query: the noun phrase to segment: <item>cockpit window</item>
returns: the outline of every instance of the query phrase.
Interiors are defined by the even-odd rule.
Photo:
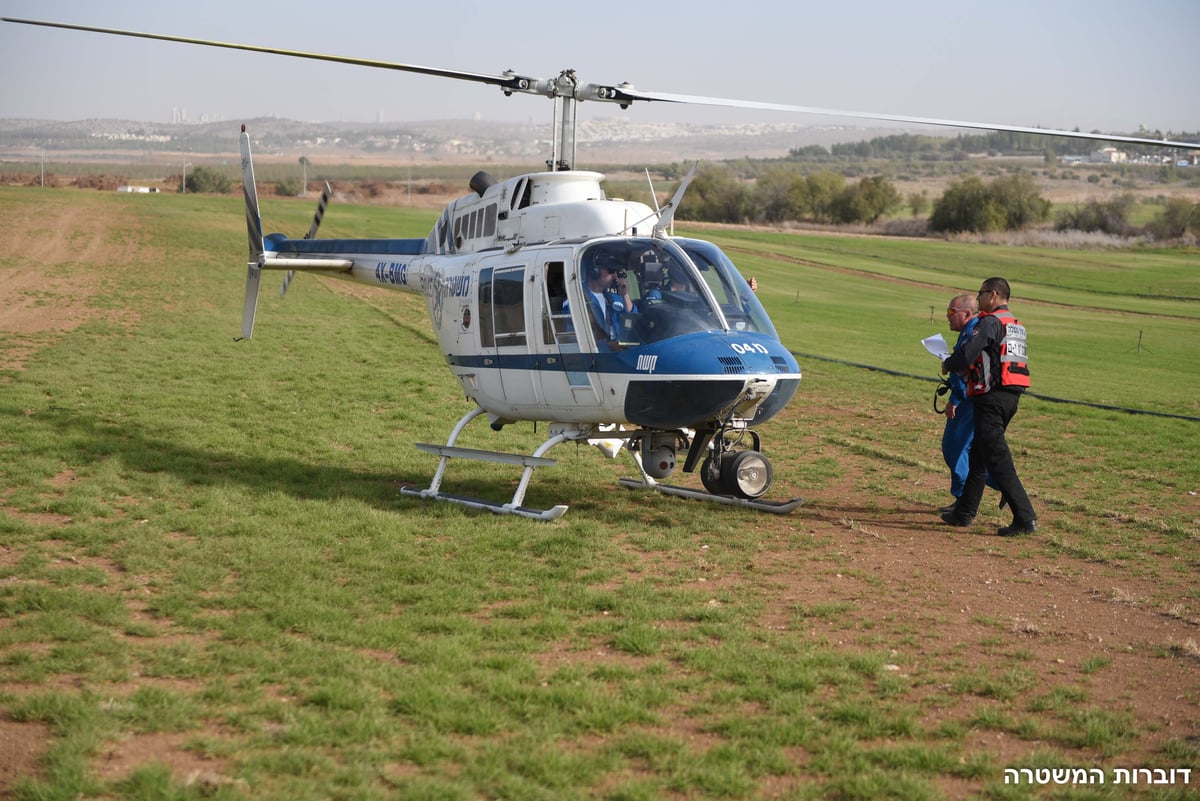
[[[758,332],[779,338],[758,298],[727,256],[716,246],[703,240],[635,238],[596,242],[581,253],[579,270],[597,320],[596,335],[602,350],[609,346],[629,347],[695,332],[721,330]]]
[[[603,314],[605,323],[596,330],[608,338],[606,344],[626,347],[702,331],[725,330],[726,324],[705,282],[688,256],[671,242],[647,238],[637,238],[600,242],[589,247],[581,254],[580,271],[598,318]]]

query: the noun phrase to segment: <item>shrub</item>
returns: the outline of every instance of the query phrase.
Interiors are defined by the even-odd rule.
[[[276,182],[274,187],[275,195],[283,197],[292,197],[301,194],[301,183],[298,179],[292,178],[286,178]]]
[[[1200,236],[1200,204],[1193,203],[1185,198],[1170,198],[1166,203],[1164,208],[1147,226],[1147,230],[1157,239],[1162,240],[1183,238],[1189,231]]]
[[[197,193],[211,193],[222,194],[229,193],[232,188],[232,182],[230,178],[211,168],[202,165],[194,167],[187,175],[186,182],[187,191]]]
[[[1101,232],[1118,236],[1129,236],[1137,232],[1128,221],[1128,215],[1135,201],[1133,196],[1127,193],[1119,197],[1105,202],[1093,200],[1081,206],[1076,205],[1074,209],[1061,211],[1057,218],[1055,227],[1057,231],[1074,230],[1086,232]]]
[[[1028,225],[1048,219],[1051,203],[1037,193],[1036,186],[1027,174],[999,177],[986,185],[977,176],[970,176],[951,184],[935,204],[929,222],[929,230],[943,232],[986,232],[1021,229]]]

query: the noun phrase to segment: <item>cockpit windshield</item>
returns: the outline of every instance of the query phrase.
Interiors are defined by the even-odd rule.
[[[595,243],[581,255],[581,270],[597,307],[602,300],[617,313],[596,331],[608,331],[609,341],[626,347],[653,342],[690,333],[727,330],[760,332],[778,338],[764,310],[751,289],[728,258],[713,244],[699,240],[635,238]]]
[[[714,244],[701,240],[678,238],[673,241],[681,246],[690,258],[709,287],[721,309],[730,329],[737,331],[750,331],[766,334],[778,340],[778,335],[756,294],[725,253]]]

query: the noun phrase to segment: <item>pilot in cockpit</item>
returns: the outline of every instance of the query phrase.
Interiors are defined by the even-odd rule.
[[[623,319],[633,307],[625,266],[617,256],[602,248],[594,248],[586,257],[586,284],[588,304],[598,345],[616,343],[620,339]],[[569,301],[564,301],[562,309],[565,314],[570,312]]]
[[[663,300],[663,292],[678,293],[689,295],[696,295],[696,289],[689,277],[686,268],[665,252],[658,255],[655,261],[643,261],[646,289],[644,299],[651,302]]]

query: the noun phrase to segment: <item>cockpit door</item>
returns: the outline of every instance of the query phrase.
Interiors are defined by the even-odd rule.
[[[568,275],[573,254],[570,250],[544,252],[540,255],[530,287],[533,305],[531,321],[536,321],[531,339],[542,395],[548,407],[561,410],[555,417],[566,420],[575,416],[569,411],[581,405],[594,406],[598,400],[589,356],[584,351],[590,349],[585,333],[580,333],[581,320],[588,319],[579,312],[580,304],[568,302]]]

